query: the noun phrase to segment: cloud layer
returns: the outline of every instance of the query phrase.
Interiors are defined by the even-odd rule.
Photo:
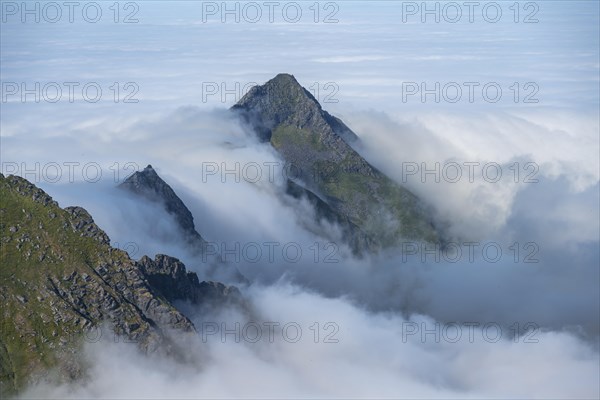
[[[424,116],[416,123],[395,122],[391,116],[367,113],[348,120],[363,140],[362,149],[369,160],[401,183],[397,168],[399,160],[495,161],[505,167],[514,160],[539,162],[538,182],[528,184],[507,180],[492,184],[479,177],[474,182],[422,184],[420,180],[405,183],[430,204],[458,241],[498,242],[505,253],[498,262],[490,262],[478,248],[472,261],[464,255],[456,261],[389,252],[358,260],[340,243],[327,263],[323,247],[317,259],[310,246],[326,244],[335,236],[335,226],[310,226],[311,207],[282,197],[282,178],[276,173],[251,184],[241,170],[248,163],[284,165],[270,146],[260,143],[227,113],[187,107],[148,119],[136,117],[112,131],[102,120],[88,123],[85,139],[74,130],[63,132],[73,145],[64,148],[55,139],[35,138],[60,165],[76,159],[79,149],[86,148],[86,160],[95,160],[107,174],[95,184],[79,177],[75,183],[38,183],[64,206],[76,204],[86,207],[116,244],[126,248],[136,258],[144,254],[167,253],[181,258],[204,279],[228,279],[185,248],[172,219],[156,206],[136,199],[117,189],[111,167],[116,159],[121,167],[128,161],[143,167],[150,162],[191,208],[199,232],[208,240],[235,252],[225,253],[227,263],[239,269],[255,283],[243,291],[262,322],[297,323],[304,333],[298,344],[281,339],[268,343],[266,327],[260,343],[236,342],[232,334],[221,340],[222,323],[229,329],[252,322],[232,313],[213,315],[189,309],[199,330],[217,325],[220,331],[190,346],[195,362],[180,364],[168,359],[157,363],[120,346],[104,343],[91,344],[86,351],[94,366],[88,381],[81,386],[32,388],[26,396],[53,393],[57,397],[125,397],[142,394],[152,397],[281,397],[477,397],[498,395],[512,397],[597,396],[598,281],[597,226],[584,217],[597,212],[597,174],[585,164],[593,158],[577,160],[558,154],[493,151],[473,159],[459,151],[462,141],[472,140],[468,133],[444,147],[445,130],[439,132]],[[318,321],[321,339],[334,329],[323,330],[326,323],[336,323],[338,343],[314,343],[314,323]],[[23,154],[34,138],[4,138],[13,154]],[[239,174],[203,174],[213,164],[240,165]],[[264,251],[258,263],[240,251],[249,243],[255,243]],[[302,258],[293,261],[279,249],[292,242],[304,252]],[[525,263],[528,242],[536,242],[535,263]],[[537,135],[535,123],[525,123],[516,135]],[[516,263],[508,246],[517,241],[521,252]],[[455,324],[461,327],[461,340],[453,344]],[[270,260],[265,243],[278,243]],[[103,137],[91,148],[85,144],[94,135]],[[470,119],[475,132],[485,120]],[[586,152],[588,143],[582,139],[576,151]],[[334,235],[319,237],[314,234],[326,231]],[[122,170],[120,180],[131,171]],[[475,339],[471,344],[469,328]]]

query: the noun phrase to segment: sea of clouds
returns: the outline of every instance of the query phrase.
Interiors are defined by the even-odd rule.
[[[85,380],[70,385],[34,385],[22,396],[50,398],[349,397],[438,398],[597,398],[599,394],[599,240],[598,39],[590,39],[590,22],[598,19],[575,8],[543,7],[536,26],[399,23],[398,7],[340,3],[339,23],[327,26],[304,21],[299,24],[205,24],[187,2],[167,11],[142,4],[139,25],[79,24],[70,27],[39,24],[25,32],[20,23],[3,32],[3,81],[98,81],[105,89],[114,81],[137,81],[140,87],[139,103],[33,102],[10,101],[2,104],[2,172],[20,174],[44,189],[63,206],[78,205],[87,209],[115,246],[126,249],[133,258],[161,253],[181,258],[199,277],[232,283],[227,267],[235,267],[252,282],[239,287],[254,311],[252,319],[231,309],[213,313],[181,304],[200,332],[197,338],[185,344],[189,354],[185,361],[139,354],[134,345],[105,340],[86,345],[84,355],[92,366]],[[202,98],[203,83],[263,82],[279,72],[292,72],[306,88],[334,81],[339,102],[321,102],[324,108],[345,121],[361,139],[352,146],[376,167],[415,193],[427,204],[436,223],[454,243],[479,243],[472,259],[465,252],[456,260],[393,250],[357,258],[343,242],[339,228],[323,221],[315,223],[310,205],[284,195],[283,159],[227,110],[237,96]],[[405,81],[477,81],[538,81],[540,104],[403,102],[400,91]],[[131,172],[151,164],[191,209],[198,232],[224,254],[225,265],[215,266],[187,249],[174,221],[159,205],[140,200],[116,188]],[[477,167],[471,180],[465,167],[460,181],[420,174],[424,168],[443,168],[451,163],[499,166],[503,176],[494,182]],[[503,253],[497,260],[480,250],[488,242],[499,246]],[[258,261],[240,250],[250,245],[263,251]],[[261,167],[261,180],[243,170],[249,165]],[[298,259],[281,249],[302,249]],[[268,245],[276,246],[271,259]]]

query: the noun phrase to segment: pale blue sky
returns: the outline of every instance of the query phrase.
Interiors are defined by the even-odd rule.
[[[299,23],[288,23],[275,10],[275,23],[268,23],[266,13],[258,24],[232,22],[220,23],[218,16],[209,16],[207,24],[202,22],[202,2],[140,2],[135,24],[112,23],[111,2],[101,2],[104,14],[99,24],[86,23],[77,12],[75,23],[20,23],[16,17],[8,16],[8,22],[2,24],[1,79],[8,82],[96,81],[107,87],[113,82],[136,82],[139,86],[137,109],[158,108],[192,104],[201,106],[202,82],[226,82],[229,88],[235,83],[262,82],[279,72],[291,72],[307,87],[319,81],[324,97],[323,84],[334,81],[339,89],[335,97],[340,102],[329,107],[392,110],[402,105],[402,82],[481,82],[498,82],[504,90],[502,101],[491,106],[480,99],[474,103],[441,104],[455,111],[471,111],[474,107],[545,108],[596,110],[599,105],[599,22],[597,1],[538,1],[537,23],[514,23],[510,2],[500,2],[504,14],[498,23],[487,23],[476,9],[474,23],[468,23],[466,14],[459,23],[435,22],[420,23],[419,16],[407,16],[407,23],[402,22],[402,2],[336,2],[338,23],[314,23],[309,8],[313,2],[299,2],[304,13]],[[539,84],[538,104],[514,104],[509,89],[513,82]],[[215,97],[210,106],[230,106],[236,99],[230,95],[224,105]],[[416,97],[403,106],[423,107]],[[532,10],[521,10],[520,19]],[[428,100],[426,107],[437,106]],[[11,111],[13,105],[2,104]],[[328,2],[318,2],[322,8]],[[321,10],[320,19],[327,11]]]

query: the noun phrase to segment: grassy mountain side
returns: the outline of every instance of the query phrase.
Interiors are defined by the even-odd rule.
[[[153,352],[163,348],[167,337],[164,333],[169,330],[194,331],[192,323],[151,287],[139,268],[124,251],[111,248],[106,234],[98,228],[85,210],[78,207],[63,209],[45,193],[24,179],[13,176],[5,177],[0,174],[0,244],[1,248],[0,293],[2,308],[0,315],[0,389],[4,395],[23,387],[29,381],[44,379],[68,380],[79,377],[82,371],[76,356],[83,332],[92,337],[98,334],[123,336],[138,343],[144,351]],[[109,328],[109,332],[97,330],[106,322]],[[58,371],[55,376],[49,376],[49,371]]]

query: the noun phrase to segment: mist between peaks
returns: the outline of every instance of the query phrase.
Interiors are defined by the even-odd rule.
[[[539,164],[532,162],[513,162],[505,165],[495,162],[464,161],[428,162],[405,161],[400,164],[401,183],[417,182],[426,183],[473,183],[477,182],[494,183],[509,181],[515,183],[538,183]],[[288,179],[295,180],[309,180],[316,183],[335,182],[341,169],[335,162],[325,161],[309,171],[304,170],[290,162],[271,161],[255,162],[220,162],[204,161],[199,166],[201,183],[239,183],[243,182],[252,183],[264,182],[283,183]],[[2,162],[2,172],[5,176],[18,175],[34,183],[71,183],[80,182],[95,183],[110,176],[117,184],[140,170],[139,164],[132,162],[115,162],[107,166],[92,161],[84,162],[73,161],[53,162],[9,162]]]

